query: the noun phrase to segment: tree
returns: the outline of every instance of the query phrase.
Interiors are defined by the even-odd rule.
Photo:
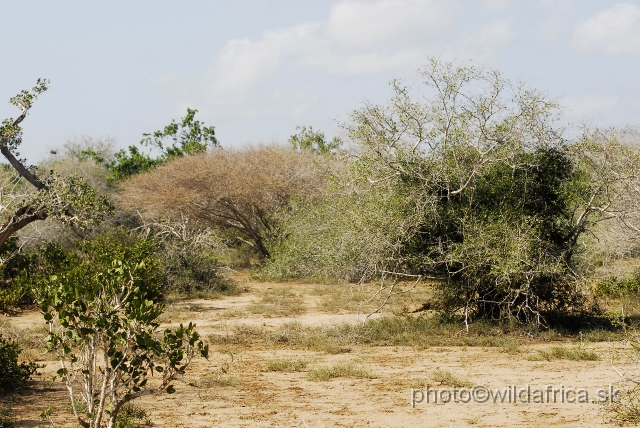
[[[208,347],[200,340],[194,324],[160,332],[158,317],[163,313],[164,305],[156,301],[159,291],[159,279],[158,260],[154,257],[152,244],[121,231],[115,230],[94,240],[79,243],[79,254],[67,254],[59,247],[49,247],[47,257],[55,262],[55,275],[39,277],[42,284],[39,300],[44,317],[50,326],[46,349],[56,354],[62,366],[56,373],[64,382],[70,395],[73,412],[80,426],[93,428],[104,427],[113,428],[119,412],[125,403],[142,396],[164,392],[174,393],[172,382],[182,375],[195,356],[208,356]]]
[[[326,180],[326,173],[315,161],[316,157],[312,154],[273,146],[263,146],[240,151],[224,150],[177,159],[150,172],[133,178],[125,184],[120,200],[122,209],[139,209],[145,217],[155,218],[183,216],[203,227],[215,228],[247,243],[263,256],[268,257],[270,244],[282,238],[280,227],[279,214],[282,210],[287,210],[292,199],[312,197],[323,187]]]
[[[294,150],[306,150],[314,153],[323,155],[328,154],[336,154],[342,145],[342,140],[335,136],[331,141],[327,141],[324,133],[317,131],[313,131],[311,125],[307,130],[307,126],[297,126],[298,133],[291,136],[290,135],[289,142]]]
[[[350,280],[367,280],[390,273],[428,276],[439,280],[437,286],[441,303],[448,314],[463,313],[466,321],[476,318],[502,319],[513,318],[545,324],[548,315],[584,310],[586,303],[578,283],[580,278],[577,257],[581,250],[580,240],[598,223],[613,218],[625,221],[621,197],[638,184],[639,154],[616,144],[616,133],[584,131],[578,138],[570,139],[556,121],[561,117],[557,104],[542,92],[509,82],[498,71],[459,66],[434,60],[420,71],[426,87],[419,97],[399,81],[392,81],[393,96],[387,104],[366,104],[352,113],[344,126],[355,149],[355,161],[324,200],[324,205],[305,207],[282,227],[289,236],[273,259],[285,259],[294,266],[280,271],[339,275]],[[376,209],[376,201],[386,202]]]
[[[125,179],[143,172],[147,172],[161,165],[174,158],[206,152],[210,148],[220,147],[215,135],[215,130],[213,126],[207,127],[195,118],[197,110],[187,108],[187,114],[178,123],[174,120],[162,130],[151,133],[144,133],[141,142],[141,146],[153,146],[160,150],[161,154],[155,158],[148,154],[144,153],[136,146],[129,146],[127,152],[123,149],[116,153],[111,160],[107,158],[89,148],[83,152],[94,159],[97,163],[105,166],[111,172],[109,177],[112,182]],[[166,144],[168,139],[171,144]]]
[[[2,221],[0,225],[0,246],[4,244],[11,236],[29,224],[49,218],[82,228],[100,222],[113,208],[105,197],[96,196],[95,190],[77,175],[62,177],[53,172],[43,177],[38,176],[33,167],[25,167],[25,160],[19,159],[16,151],[22,142],[22,129],[20,125],[27,115],[37,97],[48,89],[49,80],[38,79],[37,84],[30,90],[24,90],[14,97],[9,102],[22,110],[21,115],[15,119],[11,118],[4,120],[0,128],[0,151],[7,160],[15,172],[4,169],[6,179],[3,185],[3,195],[7,195],[0,206]]]

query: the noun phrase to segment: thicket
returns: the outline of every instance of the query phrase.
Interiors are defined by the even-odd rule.
[[[586,268],[583,248],[598,223],[615,220],[632,231],[633,197],[629,197],[638,179],[638,151],[624,144],[621,132],[583,129],[572,137],[560,124],[561,113],[557,104],[538,91],[510,83],[496,71],[457,66],[434,60],[422,70],[426,91],[417,95],[398,81],[392,82],[393,96],[386,105],[368,104],[353,112],[344,126],[355,149],[349,167],[334,177],[333,185],[327,188],[319,204],[303,203],[286,216],[284,230],[288,238],[274,246],[264,274],[273,277],[295,277],[312,276],[362,282],[382,277],[393,279],[406,274],[437,279],[440,306],[446,313],[463,315],[465,319],[516,319],[544,324],[554,315],[583,313],[595,309],[581,285]]]
[[[55,248],[67,257],[100,237],[110,229],[122,228],[130,231],[111,238],[126,245],[134,234],[147,243],[161,274],[159,289],[164,293],[235,293],[235,287],[220,274],[219,255],[230,248],[249,246],[264,260],[261,275],[272,278],[311,277],[359,282],[413,278],[436,278],[439,308],[447,313],[464,315],[465,320],[514,318],[543,324],[553,314],[577,314],[595,308],[584,288],[584,276],[593,272],[597,234],[604,230],[637,231],[638,203],[634,193],[640,162],[632,133],[618,130],[566,129],[558,104],[541,92],[511,82],[495,71],[433,61],[422,69],[423,90],[405,87],[400,81],[392,82],[393,97],[385,104],[366,103],[342,124],[350,150],[343,150],[340,138],[328,141],[322,133],[303,126],[290,139],[291,149],[267,145],[239,150],[221,150],[212,129],[195,120],[195,110],[161,130],[144,136],[142,144],[160,149],[160,156],[137,159],[132,152],[115,152],[108,141],[75,142],[41,166],[59,170],[57,181],[71,185],[81,178],[93,186],[79,188],[88,211],[108,208],[86,204],[107,195],[119,206],[114,216],[103,215],[100,227],[68,220],[69,226],[53,228],[54,221],[42,222],[43,227],[20,230],[20,240],[6,243],[4,252],[13,254],[21,247],[21,255],[6,263],[0,298],[3,307],[33,298],[25,284],[27,265],[32,272],[55,270],[54,262],[46,260]],[[29,200],[28,177],[5,170],[6,184],[25,192],[21,200]],[[397,292],[383,281],[382,290]]]

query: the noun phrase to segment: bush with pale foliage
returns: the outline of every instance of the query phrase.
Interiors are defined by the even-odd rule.
[[[279,218],[281,212],[288,210],[292,200],[313,198],[324,185],[327,179],[327,164],[331,162],[311,153],[275,146],[261,146],[240,150],[215,150],[209,153],[178,158],[150,172],[133,178],[125,184],[120,200],[120,208],[139,210],[145,218],[175,218],[183,216],[202,227],[217,229],[252,246],[262,255],[268,257],[270,244],[282,238],[281,224]]]

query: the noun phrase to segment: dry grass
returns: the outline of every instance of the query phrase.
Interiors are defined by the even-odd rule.
[[[199,387],[207,388],[216,387],[225,387],[236,386],[240,383],[240,379],[227,373],[216,372],[205,376],[201,377],[197,383]]]
[[[555,359],[564,359],[574,361],[596,361],[600,360],[600,356],[596,353],[579,346],[572,348],[567,348],[560,346],[555,346],[548,350],[537,350],[536,354],[527,356],[526,359],[530,361],[551,361]]]
[[[437,369],[432,373],[431,378],[434,382],[438,382],[440,385],[445,386],[465,388],[471,388],[475,385],[467,379],[459,377],[448,371],[439,369]]]
[[[389,316],[377,319],[372,319],[363,324],[352,324],[346,323],[317,327],[304,325],[298,322],[285,323],[274,329],[244,325],[236,326],[230,330],[228,335],[209,335],[210,344],[224,347],[229,345],[246,347],[260,344],[283,349],[302,349],[336,354],[350,352],[355,346],[409,346],[420,349],[438,346],[475,346],[501,348],[503,352],[514,355],[520,352],[520,346],[571,337],[552,330],[541,331],[533,333],[524,326],[512,326],[478,322],[469,326],[469,333],[461,334],[461,325],[455,322],[444,322],[437,317],[425,315],[418,316]]]
[[[266,362],[265,367],[266,371],[277,372],[300,372],[305,370],[308,364],[306,360],[298,359],[296,360],[270,360]]]
[[[381,293],[378,297],[369,301],[381,287],[380,283],[373,282],[362,284],[330,284],[324,283],[318,284],[312,289],[310,294],[319,298],[316,309],[322,312],[328,313],[357,312],[365,314],[376,311],[384,300],[385,292]],[[433,290],[429,283],[421,283],[409,293],[399,294],[387,302],[381,310],[385,313],[393,313],[398,314],[418,311],[423,307],[429,307],[433,296]],[[409,289],[413,284],[401,282],[396,285],[397,289]],[[389,283],[385,282],[384,286],[389,287]]]
[[[318,284],[312,289],[310,294],[320,298],[317,304],[316,309],[323,312],[330,313],[335,313],[356,311],[358,308],[359,299],[357,299],[353,291],[354,287],[335,284]]]
[[[345,362],[343,363],[338,363],[332,366],[321,366],[308,372],[307,376],[307,380],[312,381],[328,381],[335,378],[346,378],[369,379],[375,379],[377,376],[367,369],[352,362]]]
[[[303,301],[302,297],[294,292],[290,288],[284,287],[276,287],[262,294],[261,298],[261,302],[250,305],[247,309],[249,312],[266,316],[277,316],[288,317],[303,314],[307,309]]]

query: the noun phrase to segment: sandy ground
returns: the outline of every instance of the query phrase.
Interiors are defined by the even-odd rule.
[[[522,353],[512,355],[499,348],[465,347],[436,347],[420,350],[404,347],[353,347],[349,353],[335,355],[319,352],[264,345],[234,348],[231,353],[213,352],[208,360],[195,359],[186,376],[186,381],[200,386],[177,383],[175,394],[149,397],[137,402],[148,413],[155,426],[178,427],[468,427],[586,427],[611,426],[601,404],[597,403],[599,389],[607,390],[618,379],[608,357],[618,344],[606,342],[588,345],[602,357],[599,361],[528,361]],[[174,303],[166,315],[166,325],[172,325],[189,319],[196,322],[204,337],[228,331],[235,325],[248,324],[270,328],[292,320],[309,325],[320,325],[341,322],[361,322],[362,315],[347,311],[326,314],[313,309],[319,297],[307,295],[311,308],[302,315],[281,317],[247,312],[246,308],[259,302],[259,294],[274,285],[253,283],[241,277],[250,291],[239,296],[216,300],[191,300]],[[46,361],[47,355],[32,354],[46,364],[41,379],[15,403],[13,415],[16,427],[52,426],[39,420],[40,412],[48,405],[54,407],[53,420],[60,427],[75,427],[62,383],[46,381],[58,367],[55,361]],[[522,399],[527,399],[520,389],[529,387],[534,399],[543,403],[522,402],[512,396],[501,402],[490,397],[485,403],[468,401],[470,388],[463,392],[456,391],[458,402],[443,403],[452,387],[426,381],[436,369],[446,370],[477,385],[500,390],[514,386]],[[340,378],[319,382],[307,380],[307,372],[315,368],[342,362],[352,362],[370,371],[372,379]],[[5,330],[28,331],[35,335],[43,324],[39,312],[27,312],[0,320]],[[304,360],[309,365],[301,372],[272,372],[264,369],[267,360]],[[426,382],[432,391],[428,402],[420,400]],[[537,344],[526,347],[528,352],[549,348],[551,344]],[[303,291],[311,289],[309,284],[283,284]],[[487,393],[476,389],[477,399],[482,400]],[[439,402],[433,403],[435,390],[440,391]],[[535,395],[535,389],[544,389],[543,396]],[[585,389],[577,396],[567,391]],[[549,384],[557,393],[547,392]],[[224,382],[206,382],[223,378]],[[587,402],[569,403],[573,399]]]

